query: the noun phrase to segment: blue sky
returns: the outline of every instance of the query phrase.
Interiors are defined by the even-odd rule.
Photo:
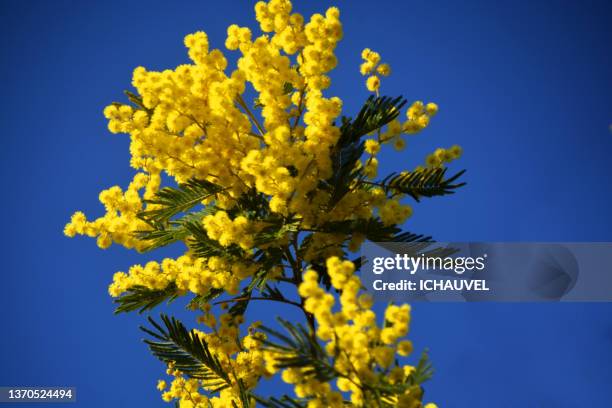
[[[153,386],[163,371],[141,342],[141,316],[115,316],[106,289],[112,274],[144,259],[119,247],[100,252],[92,239],[64,239],[61,228],[77,208],[94,217],[103,211],[96,198],[100,190],[116,184],[125,186],[131,177],[127,136],[108,134],[101,111],[107,103],[121,99],[136,65],[162,70],[187,61],[182,36],[196,30],[207,30],[213,46],[222,47],[227,24],[253,25],[252,5],[245,1],[89,1],[6,1],[0,2],[0,71],[4,89],[0,112],[3,145],[0,163],[3,190],[0,206],[5,218],[0,246],[4,280],[0,290],[3,334],[0,338],[0,385],[76,385],[80,407],[164,406]],[[306,15],[334,4],[340,6],[346,35],[338,50],[339,62],[331,92],[345,99],[345,114],[354,114],[367,96],[358,72],[360,50],[367,46],[379,51],[394,71],[383,83],[381,92],[439,103],[440,112],[426,132],[410,140],[404,154],[390,153],[385,170],[411,168],[438,146],[462,145],[466,153],[454,169],[465,168],[468,186],[454,196],[416,204],[414,217],[405,225],[410,231],[431,234],[440,241],[612,241],[612,216],[610,212],[612,161],[612,52],[612,9],[607,2],[535,1],[494,2],[482,1],[336,1],[296,1],[298,9]],[[426,389],[426,397],[448,407],[508,406],[549,407],[603,406],[612,399],[612,312],[611,304],[415,304],[411,334],[417,349],[429,348],[437,373]],[[260,305],[251,312],[255,316],[272,311]],[[264,384],[264,391],[273,391],[276,384]],[[177,305],[172,310],[189,320]]]

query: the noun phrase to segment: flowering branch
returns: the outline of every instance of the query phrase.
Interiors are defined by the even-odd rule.
[[[108,291],[118,305],[116,312],[146,311],[184,296],[191,297],[187,308],[197,313],[198,328],[190,329],[176,319],[162,315],[160,323],[150,318],[146,342],[153,354],[167,365],[171,383],[161,379],[158,384],[163,400],[192,408],[253,407],[256,403],[271,408],[322,407],[423,407],[423,383],[431,377],[431,367],[425,357],[411,365],[412,343],[407,338],[411,306],[391,304],[379,318],[358,274],[362,259],[354,254],[365,240],[413,242],[426,247],[432,237],[401,230],[414,211],[403,199],[450,195],[466,183],[460,182],[463,170],[447,178],[447,166],[462,154],[460,147],[439,148],[425,158],[423,165],[378,179],[378,163],[386,143],[401,151],[405,146],[405,137],[425,130],[439,110],[435,103],[409,102],[404,98],[381,96],[381,79],[392,71],[376,52],[365,48],[361,68],[370,95],[354,118],[342,116],[342,99],[325,95],[331,83],[329,73],[338,65],[334,49],[344,34],[337,7],[306,19],[293,11],[290,0],[272,0],[255,4],[255,15],[263,34],[255,38],[250,28],[230,25],[224,47],[240,53],[235,69],[226,74],[228,62],[222,51],[210,48],[207,35],[200,31],[184,37],[191,63],[158,73],[137,67],[132,78],[135,92],[126,92],[129,104],[113,103],[104,110],[110,132],[130,134],[131,166],[139,171],[125,190],[115,185],[99,194],[107,213],[94,221],[77,211],[65,228],[65,234],[94,236],[102,249],[114,243],[143,252],[171,245],[183,251],[179,257],[147,262],[116,273]],[[250,300],[265,301],[301,308],[305,324],[279,319],[279,329],[255,320],[249,308]],[[295,396],[263,398],[256,393],[261,378],[277,375],[294,386]],[[244,99],[248,85],[258,93],[252,102]]]

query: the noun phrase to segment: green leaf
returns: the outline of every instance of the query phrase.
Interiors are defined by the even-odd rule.
[[[187,240],[187,244],[197,257],[206,258],[213,256],[225,257],[242,256],[243,252],[241,248],[235,245],[231,245],[227,247],[222,246],[219,242],[210,238],[201,222],[195,222],[185,222],[184,226],[189,232],[189,237]]]
[[[252,293],[252,288],[248,287],[244,288],[240,295],[230,300],[235,303],[228,309],[228,313],[233,316],[240,316],[244,315],[249,304]]]
[[[255,189],[250,189],[242,194],[237,198],[235,206],[227,210],[228,214],[233,218],[239,215],[243,215],[250,219],[265,219],[270,216],[269,203],[267,197]]]
[[[341,148],[337,153],[332,155],[332,163],[334,171],[332,178],[325,182],[331,187],[332,193],[327,206],[330,210],[350,191],[354,180],[362,176],[362,168],[357,168],[356,163],[363,154],[364,150],[364,142],[359,143],[354,143]],[[325,188],[326,184],[322,183],[321,187]]]
[[[150,109],[145,106],[143,102],[142,97],[131,92],[126,90],[127,91],[123,91],[128,98],[130,102],[131,102],[139,108],[143,110],[149,114],[150,116],[153,112],[154,111]]]
[[[386,225],[378,218],[372,218],[368,219],[361,219],[341,221],[336,221],[328,222],[315,228],[317,232],[331,233],[352,234],[358,233],[363,235],[369,240],[375,242],[384,242],[388,241],[405,242],[431,242],[431,237],[419,234],[415,234],[408,232],[404,232],[396,225]]]
[[[265,399],[262,397],[253,394],[253,396],[256,400],[262,406],[266,408],[306,408],[308,400],[302,399],[295,399],[288,396],[284,394],[280,399],[272,397]]]
[[[157,224],[157,228],[145,231],[137,231],[135,235],[139,240],[147,242],[148,246],[141,252],[146,252],[155,249],[166,246],[179,241],[184,241],[192,234],[186,226],[187,223],[200,223],[205,215],[213,214],[217,209],[213,206],[208,206],[202,210],[190,213],[178,220],[170,221],[166,224]]]
[[[215,388],[212,392],[219,391],[232,385],[228,374],[221,364],[217,356],[211,352],[207,343],[194,330],[190,331],[179,321],[173,317],[161,315],[163,327],[150,317],[148,319],[153,328],[151,329],[140,326],[142,330],[153,338],[144,340],[154,355],[166,364],[173,362],[176,369],[190,377],[202,380],[203,386]]]
[[[251,394],[247,389],[242,379],[238,379],[238,384],[240,401],[242,405],[241,408],[250,408],[251,406],[251,399],[252,395]],[[232,404],[236,405],[234,401],[232,399]]]
[[[329,357],[318,342],[313,333],[311,333],[300,324],[295,325],[278,317],[278,320],[285,329],[288,334],[283,334],[273,329],[262,326],[260,329],[280,341],[275,343],[268,339],[263,341],[264,348],[279,354],[277,368],[281,369],[285,368],[294,367],[304,368],[302,374],[306,377],[315,377],[318,381],[327,382],[337,377],[337,374]]]
[[[141,211],[138,216],[143,220],[156,228],[160,225],[167,223],[171,218],[178,214],[186,211],[210,197],[222,191],[223,188],[205,180],[191,179],[185,183],[180,184],[178,188],[166,187],[159,191],[153,199],[144,201],[150,204],[162,205],[160,209]]]
[[[370,96],[366,101],[354,121],[345,117],[341,126],[341,135],[331,155],[333,170],[333,176],[324,182],[322,186],[331,188],[332,194],[327,207],[331,209],[349,192],[354,180],[362,176],[362,169],[356,169],[355,165],[358,159],[363,155],[364,147],[361,137],[378,129],[397,118],[402,107],[406,104],[406,100],[401,96],[395,98]]]
[[[425,382],[429,380],[433,377],[434,372],[433,368],[426,351],[424,351],[421,356],[415,368],[415,371],[410,375],[409,380],[410,384],[415,384],[420,385]]]
[[[167,286],[167,288],[160,290],[154,290],[141,286],[135,286],[129,289],[126,293],[113,301],[119,305],[114,312],[116,314],[128,312],[136,310],[140,313],[150,310],[165,301],[171,302],[178,297],[177,289],[174,283]]]
[[[218,297],[225,292],[223,289],[211,288],[206,294],[194,296],[188,304],[186,309],[193,309],[191,310],[199,309],[204,305],[202,304],[208,303],[212,300]]]
[[[366,101],[358,114],[354,120],[348,119],[344,119],[341,130],[340,146],[344,146],[358,141],[361,137],[378,129],[396,119],[407,102],[404,98],[400,96],[395,98],[385,96],[379,97],[371,95]]]
[[[448,168],[428,168],[420,170],[398,174],[393,173],[381,181],[373,184],[379,185],[384,189],[386,193],[399,194],[408,194],[418,202],[421,197],[431,197],[452,194],[459,188],[465,185],[465,182],[455,183],[465,172],[465,170],[460,171],[451,177],[444,179]]]

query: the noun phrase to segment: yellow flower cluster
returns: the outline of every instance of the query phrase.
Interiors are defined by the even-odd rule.
[[[78,234],[97,238],[97,243],[100,248],[107,248],[114,241],[128,248],[144,249],[145,244],[134,236],[133,232],[149,228],[147,224],[136,216],[144,207],[139,191],[145,188],[144,198],[150,198],[159,189],[160,181],[159,173],[149,175],[138,172],[124,193],[118,185],[103,191],[99,195],[100,202],[105,206],[106,214],[102,217],[90,222],[82,212],[77,212],[71,217],[71,222],[66,225],[64,231],[65,235],[72,237]]]
[[[434,116],[438,110],[438,106],[434,103],[429,103],[425,105],[420,101],[416,101],[409,108],[406,113],[407,119],[403,124],[397,119],[390,122],[384,132],[380,128],[375,139],[369,139],[365,141],[365,150],[371,157],[367,159],[364,165],[364,174],[370,178],[375,178],[378,173],[378,161],[375,157],[381,150],[381,144],[393,143],[395,149],[401,152],[405,147],[405,141],[402,137],[402,134],[415,134],[426,128],[430,122],[430,118]],[[460,156],[461,152],[459,146],[454,146],[450,150],[438,149],[434,154],[429,156],[426,160],[428,167],[439,167],[442,163],[447,163]],[[362,66],[362,72],[369,72],[368,69],[373,69],[381,58],[378,54],[366,48],[363,55],[366,61]]]
[[[187,378],[170,363],[167,370],[167,374],[173,377],[169,387],[165,380],[159,380],[157,389],[163,391],[162,398],[168,402],[177,399],[181,408],[226,408],[234,406],[240,406],[240,389],[237,382],[241,381],[246,389],[253,389],[261,376],[269,374],[265,368],[264,358],[261,344],[266,335],[253,331],[260,324],[257,322],[250,326],[248,335],[238,341],[240,333],[239,328],[242,319],[229,314],[225,314],[220,317],[220,322],[209,324],[213,332],[207,333],[197,330],[192,330],[203,341],[207,344],[211,353],[218,357],[219,362],[225,372],[230,373],[230,384],[222,384],[228,386],[219,392],[219,396],[211,397],[207,396],[206,392],[217,388],[220,384],[213,386],[209,385],[204,381],[192,378]]]
[[[99,247],[106,248],[114,242],[128,248],[147,250],[147,242],[138,238],[144,233],[165,232],[164,228],[180,229],[175,218],[165,219],[158,225],[138,218],[164,207],[153,199],[159,195],[162,176],[173,184],[195,179],[216,185],[215,195],[191,203],[207,205],[213,211],[189,220],[231,256],[197,257],[191,229],[179,237],[188,247],[182,256],[130,267],[127,273],[117,271],[108,292],[116,298],[138,287],[153,290],[176,289],[176,295],[191,293],[202,296],[223,291],[235,296],[249,279],[263,271],[270,284],[276,279],[298,284],[305,311],[316,318],[316,334],[325,346],[340,374],[336,387],[305,376],[303,369],[291,368],[282,371],[283,380],[294,385],[297,396],[312,398],[307,407],[343,407],[343,393],[348,393],[355,406],[371,406],[373,399],[364,385],[378,382],[382,372],[394,383],[406,383],[414,367],[393,365],[397,356],[409,356],[413,345],[404,338],[408,331],[410,311],[408,305],[387,307],[384,327],[378,327],[370,296],[360,293],[361,284],[352,263],[340,260],[346,249],[357,252],[366,236],[358,232],[337,232],[319,227],[327,223],[361,222],[379,218],[385,226],[401,224],[412,215],[412,207],[401,203],[402,195],[389,196],[386,187],[376,182],[382,145],[391,144],[398,150],[405,148],[404,134],[415,134],[427,127],[438,109],[437,104],[416,101],[407,109],[405,122],[397,118],[371,133],[365,142],[366,156],[349,161],[349,170],[360,170],[365,177],[350,181],[346,191],[337,201],[329,181],[337,173],[337,151],[341,134],[343,100],[326,93],[331,84],[329,73],[338,65],[335,50],[343,35],[339,9],[332,7],[307,19],[293,11],[290,0],[271,0],[255,4],[255,15],[263,34],[258,36],[250,28],[230,25],[224,47],[239,54],[235,67],[228,67],[228,59],[220,49],[211,49],[206,32],[187,34],[184,41],[191,62],[158,72],[136,67],[131,80],[136,92],[129,94],[130,104],[113,103],[103,110],[111,133],[127,133],[130,139],[131,166],[138,172],[125,191],[117,186],[102,191],[99,198],[105,209],[105,215],[89,222],[83,212],[76,212],[64,230],[66,236],[85,235],[97,238]],[[198,319],[212,331],[198,333],[232,376],[232,383],[215,397],[199,380],[190,379],[170,365],[171,383],[159,382],[165,401],[178,400],[181,407],[230,407],[239,400],[239,379],[252,389],[260,377],[274,374],[277,355],[260,349],[263,334],[254,332],[240,339],[239,316],[222,315],[218,321],[207,304],[200,305],[206,313]],[[362,53],[361,75],[367,76],[367,89],[379,95],[380,77],[389,75],[391,70],[378,53],[366,48]],[[320,287],[316,271],[302,272],[305,264],[326,260],[333,287],[339,291],[340,311],[332,311],[338,298]],[[462,155],[460,147],[454,146],[449,149],[439,149],[425,159],[427,167],[439,167]],[[416,385],[388,403],[398,407],[421,408],[421,389]],[[284,225],[273,244],[256,238],[268,225],[266,217]],[[265,216],[242,207],[245,196],[263,199]],[[261,261],[271,244],[283,254],[274,267]],[[292,263],[294,278],[289,278],[283,272],[286,262]],[[252,86],[258,96],[253,100],[247,97]],[[300,233],[309,235],[301,242]]]
[[[113,104],[104,109],[104,115],[109,121],[108,127],[111,132],[116,133],[122,132],[124,133],[128,133],[137,129],[141,129],[147,126],[149,118],[146,112],[138,110],[134,110],[131,106],[127,105]]]
[[[406,113],[407,119],[403,124],[399,119],[395,119],[388,124],[385,131],[378,128],[375,139],[369,139],[365,141],[365,150],[370,156],[363,165],[363,172],[368,178],[373,179],[378,175],[378,161],[375,156],[379,154],[381,150],[381,144],[393,143],[395,149],[401,152],[405,147],[405,141],[402,137],[402,134],[415,134],[426,128],[430,122],[430,118],[434,116],[438,110],[438,106],[434,103],[429,103],[425,105],[420,101],[416,101],[409,108]],[[459,157],[460,151],[458,146],[453,146],[452,151],[459,154],[450,159],[450,150],[438,149],[436,153],[427,158],[428,167],[439,167],[442,163],[446,163],[455,158]],[[376,52],[366,49],[363,54],[366,61],[362,66],[362,72],[370,72],[367,70],[377,66],[380,56]],[[436,165],[430,164],[439,159]],[[441,152],[447,152],[442,158]],[[397,218],[405,220],[407,216]],[[392,208],[396,204],[391,204]]]
[[[185,293],[189,291],[195,294],[204,295],[212,289],[222,289],[231,294],[237,294],[241,280],[253,275],[257,268],[256,264],[246,264],[238,261],[230,262],[223,258],[214,256],[209,258],[197,258],[187,254],[176,259],[166,258],[160,263],[154,261],[148,262],[145,266],[135,265],[130,268],[127,274],[123,272],[116,272],[109,288],[110,295],[114,297],[119,296],[135,286],[140,286],[155,290],[164,290],[169,284],[174,283],[179,291]]]
[[[384,76],[389,76],[391,72],[390,66],[385,63],[380,64],[381,58],[380,54],[367,48],[362,51],[361,57],[364,61],[360,67],[361,74],[365,76],[369,75],[366,81],[366,86],[369,91],[378,93],[380,86],[380,77],[377,75]]]
[[[383,223],[387,225],[398,224],[403,224],[412,214],[412,207],[408,205],[402,204],[397,199],[393,199],[385,202],[379,209],[379,214]]]
[[[438,106],[434,103],[429,103],[425,105],[420,101],[415,101],[406,112],[407,120],[403,125],[403,129],[405,133],[412,134],[417,133],[427,127],[430,122],[430,118],[434,116],[438,111]]]
[[[328,258],[326,265],[332,286],[341,292],[340,299],[341,310],[334,312],[335,297],[319,286],[317,272],[310,270],[303,275],[303,282],[299,287],[299,294],[305,299],[304,308],[315,316],[317,326],[316,334],[325,344],[325,349],[330,356],[335,356],[334,367],[340,376],[336,384],[337,390],[332,389],[331,384],[319,382],[311,376],[304,375],[304,369],[296,368],[285,369],[282,373],[282,377],[285,382],[293,384],[296,395],[301,398],[310,397],[308,408],[343,407],[342,392],[349,393],[351,403],[357,406],[372,406],[378,397],[368,393],[367,389],[381,379],[376,374],[382,372],[387,374],[393,383],[404,383],[415,367],[394,365],[396,354],[403,358],[412,352],[412,343],[402,338],[408,334],[410,319],[410,305],[395,306],[390,304],[385,313],[385,324],[383,328],[377,326],[375,313],[371,309],[373,302],[369,294],[359,294],[361,286],[360,279],[354,274],[355,268],[353,262],[343,261],[337,257]],[[411,387],[394,401],[390,401],[395,407],[420,407],[422,392],[419,387]],[[274,371],[275,356],[266,353],[265,359],[268,363],[268,369]]]
[[[322,92],[330,83],[327,73],[337,65],[334,50],[343,33],[338,9],[332,7],[324,14],[314,14],[307,23],[301,15],[293,12],[289,0],[273,0],[256,4],[256,16],[263,31],[272,34],[254,38],[249,28],[233,25],[228,28],[227,47],[241,51],[236,70],[226,75],[227,61],[221,50],[210,50],[207,34],[199,32],[186,36],[185,41],[192,64],[179,65],[175,70],[151,72],[142,67],[135,68],[132,82],[140,98],[139,106],[112,104],[104,110],[111,131],[130,133],[131,166],[143,171],[123,197],[117,187],[110,188],[101,198],[107,208],[106,215],[92,223],[83,222],[82,213],[75,214],[74,222],[66,227],[66,235],[84,234],[98,236],[99,245],[106,247],[113,241],[128,247],[142,249],[143,245],[135,239],[133,233],[149,228],[135,216],[142,209],[155,209],[154,205],[143,205],[137,190],[147,178],[145,199],[158,190],[162,171],[181,183],[192,177],[210,181],[223,188],[224,193],[215,197],[217,207],[230,209],[239,195],[252,188],[270,197],[270,210],[282,215],[295,214],[307,228],[319,222],[371,217],[376,208],[384,204],[377,192],[351,191],[331,212],[321,213],[321,205],[329,199],[329,193],[317,188],[319,181],[332,175],[330,149],[338,139],[341,130],[335,123],[341,113],[342,102],[338,97],[325,98]],[[372,156],[362,165],[365,175],[373,179],[377,174],[380,144],[392,141],[396,149],[401,150],[405,144],[400,133],[412,133],[425,127],[437,108],[434,104],[423,105],[417,101],[409,110],[407,122],[392,121],[377,139],[367,141],[366,150]],[[240,218],[233,221],[228,233],[218,232],[228,225],[225,219],[205,223],[209,236],[223,238],[224,244],[236,243],[244,248],[252,247],[251,236],[236,225],[245,222]],[[363,72],[387,75],[390,71],[388,65],[380,63],[380,55],[370,50],[364,50]],[[257,92],[263,124],[241,96],[250,82]],[[323,243],[331,238],[316,234],[312,241]],[[294,65],[289,57],[298,54]]]
[[[232,244],[238,244],[243,250],[248,250],[252,248],[254,244],[254,237],[257,232],[258,228],[244,216],[239,216],[232,220],[228,216],[227,212],[223,211],[218,211],[213,215],[207,215],[203,220],[203,224],[209,237],[224,246],[228,246]]]
[[[432,168],[442,167],[444,164],[449,163],[459,158],[462,154],[462,150],[460,146],[455,145],[448,149],[440,148],[436,149],[433,153],[427,156],[426,161],[426,166]]]

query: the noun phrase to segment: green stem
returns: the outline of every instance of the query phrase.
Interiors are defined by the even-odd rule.
[[[240,106],[245,110],[245,112],[249,117],[256,127],[260,134],[260,138],[263,139],[264,132],[263,128],[256,117],[248,107],[241,95],[237,95],[237,101]]]

